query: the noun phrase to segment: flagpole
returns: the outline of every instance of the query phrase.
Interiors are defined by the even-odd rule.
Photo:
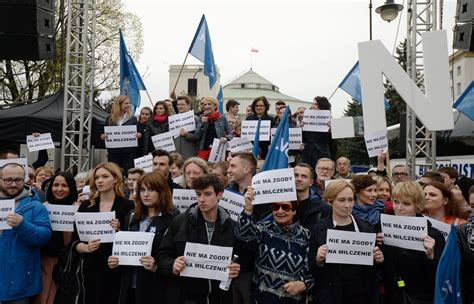
[[[339,87],[340,86],[336,87],[336,88],[329,97],[328,100],[330,100],[338,89]]]
[[[250,70],[252,70],[253,66],[253,54],[251,53],[253,53],[251,50],[250,55]]]
[[[189,54],[189,51],[186,55],[182,65],[178,76],[172,91],[172,93],[175,93],[175,90],[177,86],[177,84],[182,73],[182,71],[184,68],[184,66],[186,62],[187,58]]]
[[[152,108],[153,108],[153,102],[151,97],[148,91],[149,90],[145,90],[145,91],[147,95]]]

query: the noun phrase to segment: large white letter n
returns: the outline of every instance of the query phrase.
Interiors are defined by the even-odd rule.
[[[425,32],[422,37],[423,48],[424,82],[426,94],[423,94],[396,61],[379,40],[364,42],[358,44],[362,98],[364,125],[365,133],[387,130],[383,97],[384,91],[382,73],[387,77],[406,103],[415,113],[428,130],[435,131],[453,129],[452,101],[450,92],[447,41],[446,31]]]

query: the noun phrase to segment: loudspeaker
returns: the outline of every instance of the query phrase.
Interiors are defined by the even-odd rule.
[[[50,37],[39,35],[22,35],[0,34],[0,59],[19,60],[29,60],[36,61],[49,59],[53,59],[55,55],[55,44],[54,37]]]
[[[55,52],[54,25],[54,0],[0,0],[0,60],[4,59],[13,60],[44,60],[54,58]]]
[[[474,33],[472,21],[468,23],[462,24],[456,26],[454,33],[454,49],[459,49],[469,51],[474,51],[474,42],[473,33]]]
[[[456,16],[458,19],[457,21],[462,23],[466,22],[470,22],[473,17],[474,19],[474,0],[457,0]]]
[[[29,6],[0,6],[0,33],[17,34],[39,34],[52,36],[54,33],[54,16],[52,12],[37,7]]]

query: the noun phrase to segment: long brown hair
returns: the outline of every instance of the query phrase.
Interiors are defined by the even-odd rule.
[[[462,212],[461,208],[452,198],[452,194],[448,187],[443,183],[436,181],[432,181],[424,185],[423,189],[424,189],[428,186],[431,186],[437,189],[441,192],[442,196],[448,200],[447,204],[444,206],[445,210],[445,215],[449,216],[462,217]]]
[[[142,202],[141,197],[139,192],[143,185],[145,185],[149,188],[159,193],[158,199],[153,205],[155,213],[163,212],[161,213],[170,213],[174,209],[174,205],[172,200],[172,196],[166,179],[161,172],[151,172],[143,175],[139,180],[137,184],[138,194],[136,198],[136,204],[134,218],[138,220],[143,218],[148,215],[148,207]]]
[[[98,165],[94,168],[93,173],[90,179],[90,197],[89,199],[91,203],[89,207],[95,206],[95,200],[100,196],[100,192],[99,192],[95,183],[95,175],[98,169],[102,168],[110,172],[111,174],[118,181],[114,185],[114,191],[116,195],[121,197],[125,197],[123,190],[123,178],[121,170],[115,163],[110,162],[106,162]]]

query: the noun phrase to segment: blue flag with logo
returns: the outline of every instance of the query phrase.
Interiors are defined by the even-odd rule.
[[[289,106],[286,106],[285,111],[276,131],[271,144],[269,151],[260,172],[276,169],[288,168],[289,137]]]
[[[360,77],[359,62],[357,61],[356,63],[338,86],[340,88],[350,95],[353,99],[359,103],[362,103],[362,97],[361,90]],[[387,112],[390,108],[390,105],[384,96],[384,101],[385,109]]]
[[[215,70],[215,66],[210,36],[206,20],[204,15],[203,15],[197,30],[190,46],[188,53],[189,53],[199,60],[204,63],[204,67],[203,74],[208,76],[209,82],[209,88],[211,89],[214,85],[217,79]]]
[[[257,123],[255,138],[253,144],[253,148],[252,153],[255,157],[257,160],[259,157],[260,149],[259,145],[260,131],[261,119],[259,119]]]
[[[460,287],[460,266],[461,260],[459,248],[457,242],[457,234],[455,225],[451,225],[451,229],[442,255],[439,261],[436,276],[435,291],[434,304],[461,304],[462,302]]]
[[[470,84],[458,98],[455,102],[453,106],[455,108],[474,121],[474,81],[470,81],[472,82]]]
[[[223,94],[222,85],[220,85],[220,88],[216,99],[218,100],[218,109],[221,114],[225,114],[223,112]]]
[[[120,38],[120,95],[126,95],[128,96],[134,112],[140,105],[141,98],[139,90],[146,90],[145,86],[139,73],[135,65],[133,60],[129,54],[122,34],[121,30],[119,30]]]

